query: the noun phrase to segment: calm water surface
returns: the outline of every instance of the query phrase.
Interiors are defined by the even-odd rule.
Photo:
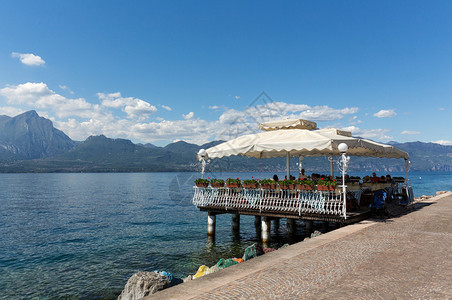
[[[181,278],[194,273],[201,264],[213,265],[222,257],[241,257],[244,249],[258,239],[254,227],[254,217],[242,216],[240,237],[232,236],[230,215],[217,215],[217,234],[214,244],[206,240],[206,213],[198,210],[191,204],[192,186],[199,173],[102,173],[98,174],[0,174],[0,287],[2,299],[27,299],[34,298],[45,299],[62,298],[105,299],[117,297],[129,277],[139,270],[166,270]],[[452,190],[452,173],[410,173],[416,196],[433,194],[438,190]],[[300,229],[293,240],[288,241],[284,233],[285,223],[281,221],[280,231],[272,233],[272,247],[278,247],[285,243],[304,239],[305,233]],[[240,178],[270,178],[273,174],[267,173],[239,173]],[[237,173],[209,174],[223,179],[232,176],[237,177]]]

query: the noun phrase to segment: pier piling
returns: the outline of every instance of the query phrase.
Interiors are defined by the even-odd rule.
[[[296,224],[295,219],[288,218],[287,221],[287,234],[289,235],[293,235],[296,229]]]
[[[262,241],[264,244],[268,242],[269,241],[271,226],[271,219],[268,217],[266,217],[264,216],[261,223],[261,233]]]
[[[208,237],[214,237],[215,235],[216,216],[216,215],[210,212],[208,212],[208,224],[207,233]]]
[[[279,230],[280,224],[280,220],[279,218],[275,218],[273,222],[274,224],[274,228],[275,232]]]
[[[232,214],[232,230],[234,234],[238,234],[240,231],[240,214]]]
[[[261,230],[261,216],[255,216],[255,220],[254,222],[256,230],[256,232],[260,232]]]
[[[311,220],[305,220],[306,232],[307,233],[311,233],[313,230],[313,221]]]

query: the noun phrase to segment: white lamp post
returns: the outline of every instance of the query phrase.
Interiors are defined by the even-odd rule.
[[[202,177],[204,180],[204,175],[205,171],[206,161],[207,153],[205,149],[200,149],[198,152],[198,157],[201,161],[202,167]]]
[[[341,153],[341,156],[337,163],[340,171],[342,172],[342,193],[343,197],[344,213],[344,218],[346,218],[346,193],[345,176],[349,161],[350,161],[350,157],[345,155],[348,150],[348,145],[344,143],[342,143],[338,145],[338,149]]]

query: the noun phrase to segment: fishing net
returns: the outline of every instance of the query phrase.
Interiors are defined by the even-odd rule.
[[[233,265],[238,264],[238,262],[233,259],[225,259],[221,258],[218,262],[217,264],[217,268],[222,269],[229,267]]]
[[[247,260],[261,255],[265,253],[264,252],[259,244],[255,243],[254,244],[246,248],[243,256],[243,260]]]

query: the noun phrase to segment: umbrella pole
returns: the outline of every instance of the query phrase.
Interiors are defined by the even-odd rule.
[[[290,180],[290,154],[291,153],[287,152],[286,159],[286,176],[287,180]]]
[[[333,179],[334,179],[334,158],[332,154],[330,157],[330,174]]]
[[[408,181],[408,177],[407,175],[409,167],[409,162],[406,158],[405,161],[405,183],[409,182]]]

